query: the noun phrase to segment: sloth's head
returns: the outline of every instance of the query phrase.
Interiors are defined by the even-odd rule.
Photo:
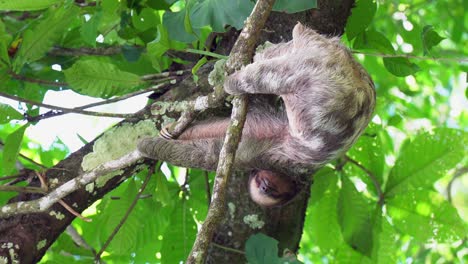
[[[280,206],[290,201],[297,193],[297,187],[294,181],[292,181],[290,177],[272,171],[266,170],[253,170],[249,178],[248,188],[249,190],[250,196],[253,201],[261,206],[268,207]]]

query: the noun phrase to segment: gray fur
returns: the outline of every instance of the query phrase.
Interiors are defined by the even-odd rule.
[[[242,169],[263,169],[275,171],[291,171],[290,167],[296,167],[300,170],[314,170],[346,151],[356,140],[370,121],[375,104],[375,95],[373,82],[367,73],[353,58],[348,50],[336,38],[330,39],[322,36],[298,23],[293,29],[293,41],[272,45],[255,55],[254,62],[228,77],[223,88],[230,94],[274,94],[282,97],[285,109],[278,109],[268,104],[258,104],[257,99],[253,99],[237,154],[235,167]],[[160,138],[145,139],[139,143],[139,150],[148,157],[167,161],[173,164],[186,167],[196,167],[212,170],[216,167],[224,133],[224,122],[214,126],[214,121],[206,121],[195,124],[181,135],[181,140],[171,140]],[[210,126],[218,131],[215,136],[207,137],[200,131],[209,130]],[[184,140],[184,134],[190,135]]]

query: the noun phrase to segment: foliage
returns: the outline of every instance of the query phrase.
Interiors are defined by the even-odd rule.
[[[314,177],[299,258],[306,263],[410,263],[462,262],[467,260],[467,177],[454,177],[468,167],[468,93],[466,89],[467,53],[465,7],[457,1],[430,1],[382,2],[379,6],[374,0],[358,0],[346,27],[343,42],[355,52],[357,57],[372,76],[376,85],[378,103],[372,123],[345,158],[320,170]],[[76,5],[74,1],[40,0],[0,1],[0,72],[0,91],[41,103],[48,91],[69,90],[92,97],[107,98],[124,95],[153,86],[143,76],[167,70],[174,63],[187,63],[173,54],[196,50],[198,54],[209,54],[205,43],[210,32],[226,32],[230,27],[241,28],[253,5],[249,0],[195,1],[153,0],[129,1],[104,0]],[[185,259],[193,243],[198,225],[205,217],[207,212],[204,173],[198,170],[186,170],[170,166],[168,170],[156,172],[151,179],[142,199],[106,250],[103,259],[108,263],[176,263]],[[0,104],[0,176],[13,175],[21,168],[39,169],[37,162],[49,168],[69,154],[68,148],[58,139],[49,146],[43,146],[27,133],[35,124],[21,119],[39,115],[39,108],[27,103],[6,104],[3,100]],[[111,234],[137,193],[146,171],[126,181],[83,213],[94,221],[89,223],[78,220],[72,224],[92,248],[99,249]],[[246,242],[245,254],[250,263],[300,263],[277,252],[277,241],[258,233]],[[64,233],[48,251],[43,259],[44,263],[90,262],[93,258],[92,251],[78,246]],[[274,9],[291,13],[309,9],[315,5],[315,1],[277,1]],[[0,201],[3,205],[14,194],[1,192]],[[194,73],[207,59],[201,56]],[[83,50],[98,50],[103,54],[87,53]],[[69,48],[77,55],[64,56]]]

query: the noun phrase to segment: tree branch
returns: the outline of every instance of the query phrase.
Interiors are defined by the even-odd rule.
[[[78,110],[82,110],[87,109],[93,107],[109,104],[125,100],[142,94],[158,90],[177,83],[176,79],[172,79],[156,85],[151,86],[150,88],[138,91],[131,93],[118,97],[113,98],[99,102],[89,104],[73,108],[71,109]],[[30,122],[35,122],[49,118],[71,113],[63,111],[61,112],[54,111],[50,111],[43,114],[26,119]]]
[[[117,170],[125,168],[142,158],[142,156],[138,150],[132,152],[115,160],[109,161],[88,172],[68,181],[55,189],[43,197],[39,199],[26,202],[18,202],[5,205],[0,209],[0,218],[5,218],[19,214],[36,213],[46,212],[53,204],[58,202],[63,198],[74,191],[77,190],[94,181],[100,176],[104,175]]]
[[[360,51],[352,50],[351,52],[355,54],[360,54],[368,56],[372,56],[386,58],[402,58],[413,59],[422,60],[443,61],[452,61],[460,63],[466,63],[468,62],[468,58],[459,58],[433,57],[428,57],[418,56],[410,54],[394,54],[374,53],[368,53]]]
[[[86,115],[105,117],[122,118],[134,118],[136,114],[129,114],[131,113],[123,114],[113,113],[99,112],[82,110],[75,108],[68,108],[56,106],[34,101],[16,96],[11,95],[1,92],[0,91],[0,96],[21,102],[46,108],[50,109],[57,110],[67,113],[74,113]]]
[[[220,153],[213,193],[213,200],[210,206],[207,217],[199,231],[193,247],[187,259],[187,263],[205,263],[211,241],[214,233],[222,219],[226,211],[226,190],[229,185],[229,178],[235,158],[235,154],[241,137],[247,111],[247,95],[242,95],[235,98],[233,102],[233,107],[230,124],[227,131],[222,149]],[[244,27],[231,52],[228,60],[226,64],[226,72],[230,74],[249,63],[252,57],[257,38],[267,19],[274,3],[274,0],[258,0],[251,14],[246,21]],[[218,91],[223,87],[217,87]]]

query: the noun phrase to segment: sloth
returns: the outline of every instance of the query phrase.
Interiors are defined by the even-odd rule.
[[[374,85],[369,75],[337,38],[327,38],[306,27],[299,23],[294,27],[292,41],[272,45],[257,53],[253,62],[225,79],[224,88],[227,93],[237,95],[245,93],[251,94],[250,105],[240,143],[236,155],[234,169],[250,171],[248,190],[253,201],[262,206],[267,207],[283,205],[289,202],[300,190],[301,175],[315,171],[325,164],[345,153],[362,133],[371,119],[375,104],[375,96]],[[229,119],[218,118],[196,122],[182,133],[176,140],[170,139],[170,135],[166,132],[166,137],[146,138],[139,142],[138,148],[143,155],[149,158],[163,160],[178,166],[215,170]],[[282,98],[282,107],[277,107],[268,100],[271,95]]]

